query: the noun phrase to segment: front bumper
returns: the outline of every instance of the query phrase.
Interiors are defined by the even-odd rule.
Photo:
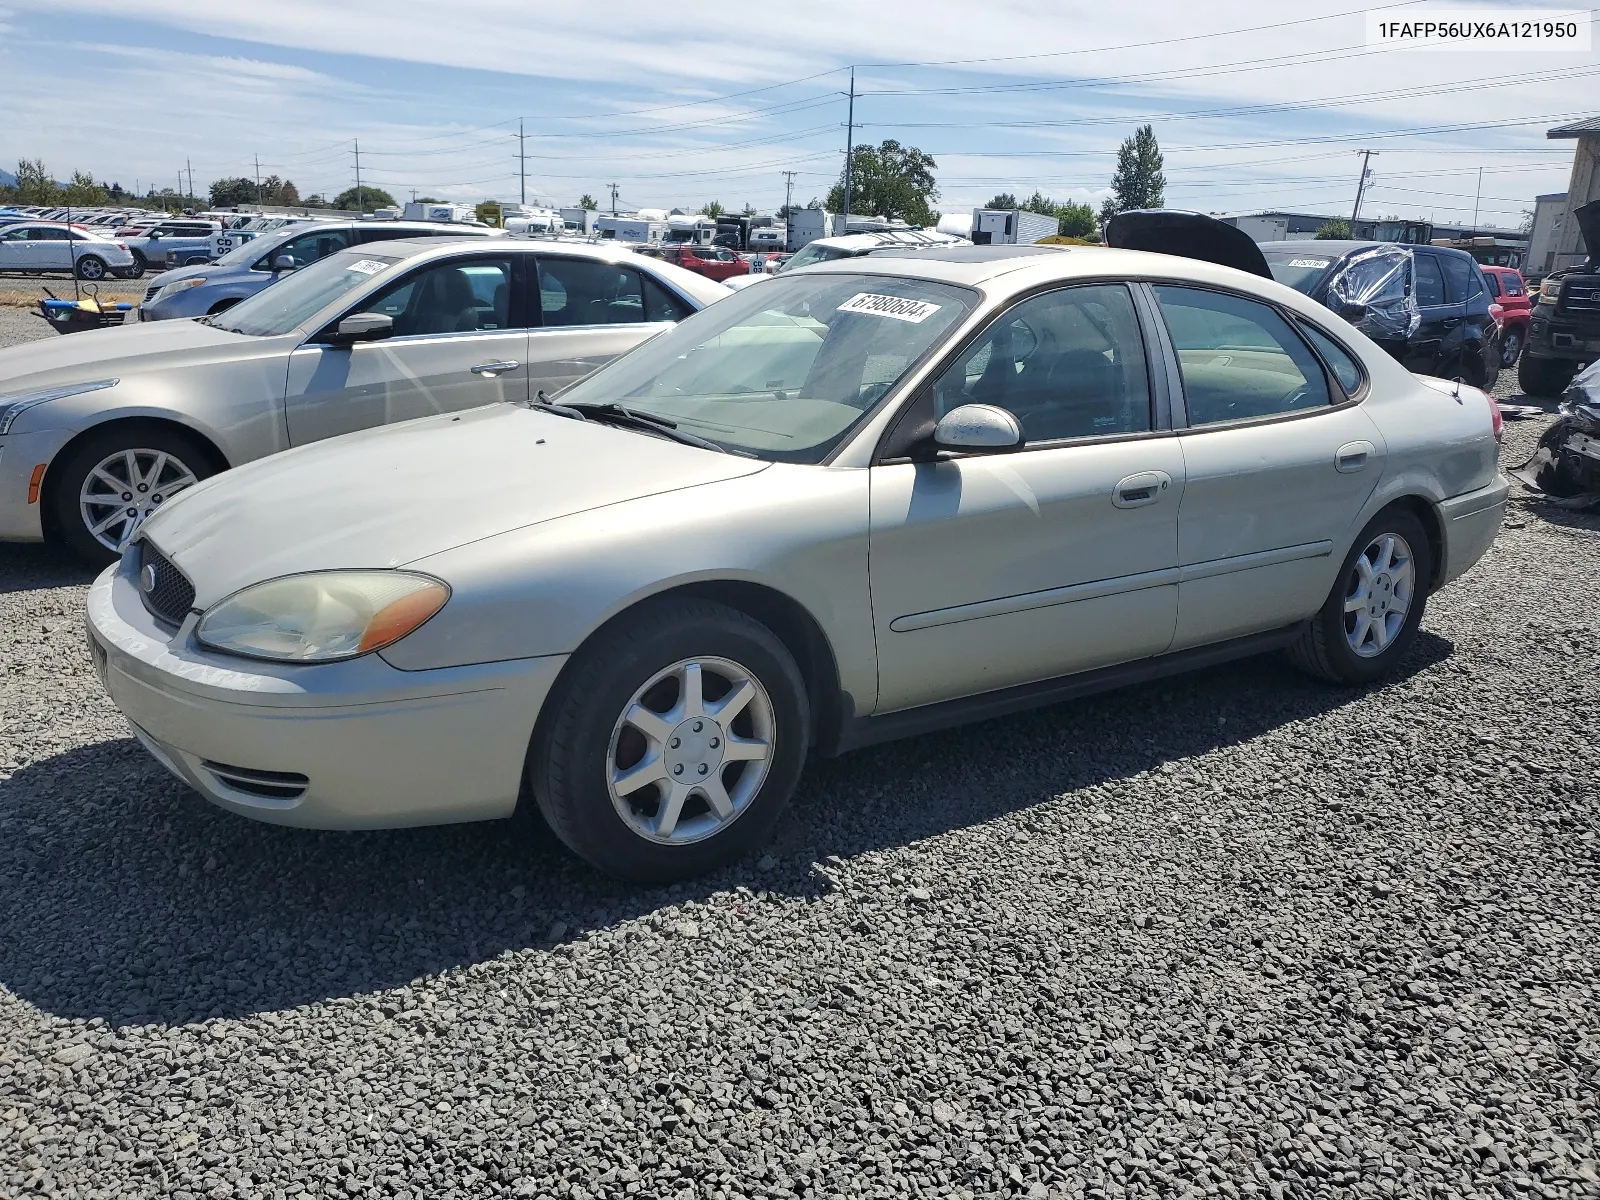
[[[1462,576],[1486,554],[1501,527],[1510,490],[1510,480],[1498,471],[1494,481],[1482,488],[1446,500],[1440,503],[1444,541],[1444,568],[1440,576],[1440,586]]]
[[[0,541],[19,541],[36,542],[43,539],[43,509],[45,498],[42,488],[33,503],[29,503],[29,490],[35,469],[41,465],[48,466],[74,434],[72,430],[51,430],[31,433],[11,433],[0,439]]]
[[[1542,357],[1589,361],[1600,357],[1600,321],[1593,318],[1574,318],[1558,314],[1549,314],[1544,311],[1549,306],[1541,306],[1533,312],[1529,327],[1526,350],[1536,357]]]
[[[302,665],[259,663],[203,651],[192,641],[193,615],[175,635],[162,628],[143,607],[129,556],[98,577],[88,597],[88,633],[92,658],[109,694],[157,760],[212,802],[233,812],[268,822],[312,828],[378,828],[487,819],[509,816],[517,803],[531,731],[566,656],[420,671],[399,671],[375,653],[341,663]]]

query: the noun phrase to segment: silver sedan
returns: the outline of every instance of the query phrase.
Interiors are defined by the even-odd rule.
[[[506,817],[525,790],[566,845],[602,869],[636,881],[678,878],[713,868],[761,844],[791,794],[806,758],[1280,648],[1311,673],[1349,685],[1379,680],[1407,655],[1429,595],[1471,567],[1493,542],[1509,489],[1498,468],[1498,410],[1482,391],[1414,377],[1330,311],[1273,281],[1190,259],[1098,248],[967,247],[848,261],[783,275],[731,296],[595,373],[551,403],[503,404],[372,431],[278,456],[201,485],[154,515],[89,595],[91,649],[110,693],[156,758],[216,804],[261,820],[301,826],[355,828]]]
[[[0,541],[56,539],[87,559],[104,562],[118,553],[144,519],[172,496],[220,470],[344,432],[555,391],[730,292],[716,282],[615,246],[430,238],[359,245],[316,262],[216,316],[104,329],[0,351]]]

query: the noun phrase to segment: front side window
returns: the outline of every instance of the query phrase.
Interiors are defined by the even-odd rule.
[[[287,258],[291,260],[293,270],[308,266],[344,249],[350,245],[351,236],[349,230],[326,230],[303,234],[284,243],[260,259],[255,265],[255,269],[272,270],[280,259]]]
[[[676,421],[683,430],[770,461],[820,463],[895,384],[970,312],[978,296],[967,289],[913,278],[828,273],[779,277],[727,297],[597,371],[562,394],[559,402],[618,403]]]
[[[636,269],[598,260],[553,258],[540,258],[538,272],[543,326],[548,327],[586,326],[641,322],[646,320],[641,275]]]
[[[689,304],[654,279],[644,276],[644,301],[646,322],[676,322],[684,319],[695,311]]]
[[[1030,297],[1004,314],[941,375],[934,386],[936,417],[969,402],[1004,407],[1019,419],[1027,442],[1145,432],[1151,428],[1150,397],[1144,348],[1132,299],[1124,285],[1077,286]]]
[[[510,321],[511,263],[506,259],[441,263],[421,269],[404,278],[355,311],[381,314],[392,317],[394,336],[420,336],[508,329]]]
[[[1441,306],[1446,302],[1444,280],[1437,262],[1433,255],[1420,253],[1415,255],[1416,302],[1419,307]]]
[[[1271,306],[1235,295],[1173,285],[1159,285],[1154,288],[1179,361],[1190,426],[1196,426],[1266,417],[1299,410],[1326,407],[1332,399],[1323,367],[1307,345]]]

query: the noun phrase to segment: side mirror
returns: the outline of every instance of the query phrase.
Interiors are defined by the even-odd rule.
[[[1024,440],[1023,431],[1017,418],[1005,409],[990,404],[965,404],[952,410],[939,419],[933,430],[933,441],[939,448],[971,452],[1001,452],[1023,448]]]
[[[295,270],[296,265],[294,259],[287,255],[281,255],[273,260],[272,265],[273,272],[282,272]]]
[[[339,322],[330,341],[337,345],[351,344],[356,342],[382,340],[393,335],[393,319],[390,315],[375,313],[358,313],[346,317]]]
[[[151,241],[159,240],[163,235],[158,229],[150,232],[148,236]]]

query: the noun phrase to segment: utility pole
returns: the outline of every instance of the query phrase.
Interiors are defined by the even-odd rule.
[[[359,158],[359,139],[353,139],[355,160],[355,186],[359,212],[365,213],[364,195],[361,189]]]
[[[526,168],[525,135],[523,131],[523,120],[519,117],[519,128],[518,135],[519,143],[520,177],[521,182],[520,193],[520,201],[525,207],[526,203]]]
[[[793,179],[798,172],[791,170],[787,170],[782,172],[785,177],[786,183],[785,219],[788,220],[792,207],[792,189]]]
[[[610,192],[612,203],[612,214],[614,218],[618,215],[618,197],[619,189],[617,183],[613,182],[608,185]]]
[[[192,163],[186,157],[186,167],[188,175],[188,196],[192,204],[195,200],[195,196],[193,180]]]
[[[178,186],[176,190],[178,194],[179,199],[180,215],[184,202],[185,198],[183,194],[184,190],[184,184],[183,173],[180,169],[178,173]]]
[[[262,196],[262,189],[259,162],[259,154],[254,156],[255,173],[257,190],[257,198],[258,208],[263,207]]]
[[[835,232],[842,234],[848,231],[848,223],[851,211],[853,175],[853,112],[855,71],[851,66],[849,98],[847,113],[847,138],[843,196],[843,210],[840,228]]]
[[[1376,152],[1368,150],[1361,150],[1363,161],[1359,183],[1351,218],[1351,223],[1353,227],[1358,217],[1364,193],[1370,174],[1368,163],[1370,159]],[[1356,231],[1352,228],[1351,236],[1356,237]]]
[[[1477,224],[1479,212],[1479,206],[1481,199],[1481,190],[1483,169],[1481,166],[1478,170],[1477,191],[1475,197],[1475,201],[1473,223],[1473,232],[1476,233]]]

